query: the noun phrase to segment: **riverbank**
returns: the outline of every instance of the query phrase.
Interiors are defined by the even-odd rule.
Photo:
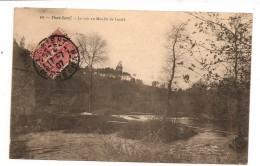
[[[66,133],[62,131],[52,131],[48,132],[32,133],[18,136],[14,141],[19,141],[26,140],[25,145],[26,147],[24,151],[24,158],[30,159],[71,160],[106,161],[119,161],[154,162],[188,163],[214,163],[237,164],[241,163],[243,164],[247,163],[247,153],[238,153],[228,148],[228,140],[231,139],[232,135],[223,137],[220,133],[215,133],[205,131],[186,140],[180,140],[170,143],[150,143],[139,140],[131,140],[118,137],[116,133],[112,134],[84,133]]]

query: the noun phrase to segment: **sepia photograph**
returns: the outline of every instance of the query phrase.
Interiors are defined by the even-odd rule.
[[[11,111],[9,159],[61,160],[166,163],[217,164],[248,164],[248,155],[249,112],[253,13],[211,12],[115,10],[104,10],[49,8],[14,8]]]

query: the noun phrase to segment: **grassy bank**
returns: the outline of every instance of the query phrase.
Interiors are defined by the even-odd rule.
[[[158,118],[149,120],[144,122],[136,121],[128,121],[122,118],[115,117],[111,116],[98,115],[86,116],[79,115],[75,116],[59,116],[45,113],[38,115],[24,115],[17,118],[14,122],[12,130],[12,136],[23,134],[38,132],[51,131],[55,131],[62,130],[67,133],[91,133],[108,134],[118,132],[118,136],[129,139],[139,140],[144,139],[151,142],[170,142],[181,139],[186,139],[197,134],[195,130],[173,122],[169,120],[164,121]]]
[[[205,134],[198,134],[188,140],[179,140],[169,143],[150,142],[142,140],[135,140],[118,137],[116,133],[110,134],[86,133],[65,133],[62,131],[51,131],[49,132],[42,132],[26,134],[18,136],[18,140],[26,140],[26,147],[24,147],[23,153],[18,153],[13,148],[13,158],[18,158],[60,160],[77,160],[100,161],[117,161],[140,162],[153,162],[176,163],[205,163],[218,164],[216,163],[225,164],[236,164],[240,163],[245,164],[247,161],[247,153],[238,153],[228,148],[227,138],[223,137],[205,138]],[[21,155],[26,155],[26,157],[20,156]]]
[[[180,162],[180,160],[175,157],[173,153],[168,153],[168,149],[163,148],[163,149],[158,148],[157,150],[149,149],[145,142],[158,145],[163,146],[167,143],[173,142],[177,140],[184,140],[198,134],[195,130],[169,120],[165,121],[158,119],[152,119],[143,122],[135,121],[128,121],[124,119],[111,116],[98,115],[94,116],[56,116],[49,114],[43,114],[36,116],[21,116],[13,125],[17,127],[12,129],[12,135],[10,149],[10,158],[36,158],[33,157],[35,149],[44,154],[54,151],[60,151],[61,147],[60,145],[56,150],[56,145],[53,144],[54,148],[47,148],[46,150],[45,144],[41,145],[31,139],[37,135],[37,139],[43,138],[54,143],[56,140],[55,132],[59,135],[68,135],[77,136],[80,142],[89,134],[99,135],[102,139],[104,137],[107,139],[100,140],[100,146],[103,146],[96,153],[103,156],[103,159],[111,161],[147,161],[156,162],[160,161],[169,162]],[[90,160],[95,159],[95,155],[91,153],[92,158],[84,157],[82,159]],[[113,134],[113,139],[108,139],[107,135]],[[49,140],[51,137],[44,137],[50,133],[53,140]],[[74,143],[70,141],[70,146],[74,147]],[[90,144],[86,143],[86,148],[88,148]],[[119,141],[112,142],[117,139]],[[102,150],[102,154],[98,152]],[[188,162],[187,158],[184,162]],[[57,145],[60,144],[58,140]],[[40,150],[38,146],[42,147]]]
[[[151,142],[165,142],[163,143],[171,142],[177,140],[190,138],[198,133],[193,129],[177,123],[175,123],[169,120],[164,121],[161,119],[152,119],[144,122],[132,121],[123,126],[119,131],[119,136],[124,138],[138,140],[142,139]]]

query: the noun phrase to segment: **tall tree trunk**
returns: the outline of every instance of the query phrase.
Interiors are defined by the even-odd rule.
[[[235,97],[236,103],[236,118],[237,130],[238,138],[242,138],[241,119],[241,105],[242,99],[241,95],[242,95],[240,91],[240,87],[238,85],[238,57],[239,59],[238,55],[237,40],[237,36],[235,32],[235,56],[234,73],[235,78],[234,81],[235,95],[237,96]]]
[[[237,132],[238,138],[242,138],[242,128],[241,123],[242,119],[241,112],[242,102],[242,98],[240,90],[237,90],[236,95],[236,115],[237,113],[236,117],[237,127]]]
[[[172,85],[175,74],[176,64],[175,46],[175,44],[176,42],[175,42],[172,49],[173,62],[172,67],[170,79],[169,79],[168,83],[167,87],[168,85],[168,90],[166,103],[167,107],[164,113],[163,119],[166,120],[167,117],[171,109],[171,105],[170,102],[172,94]],[[177,39],[175,40],[177,41]]]
[[[171,88],[173,79],[171,79],[170,81],[169,79],[168,86],[167,96],[166,105],[167,107],[164,113],[163,119],[166,120],[167,117],[170,111],[171,107],[170,101],[172,93],[172,86]]]
[[[91,65],[90,70],[90,81],[89,96],[89,105],[88,106],[90,107],[88,108],[89,112],[92,112],[92,94],[93,80],[93,69]]]

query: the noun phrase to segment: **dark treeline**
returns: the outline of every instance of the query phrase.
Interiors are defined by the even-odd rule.
[[[143,84],[141,80],[136,81],[132,78],[131,80],[125,80],[121,79],[115,75],[112,77],[102,76],[98,71],[94,78],[94,111],[110,114],[128,114],[132,112],[147,113],[159,115],[163,114],[166,108],[167,89],[162,86],[151,86]],[[172,96],[170,102],[171,111],[169,112],[169,116],[176,117],[187,117],[196,118],[205,121],[217,122],[218,121],[227,121],[231,126],[235,127],[236,123],[236,112],[234,96],[235,94],[234,90],[228,81],[224,80],[214,84],[208,85],[201,80],[189,87],[187,90],[178,89],[172,92]],[[239,120],[245,128],[242,131],[247,132],[248,117],[249,95],[249,89],[244,89],[242,95],[241,107],[243,119]],[[116,70],[110,69],[113,74]]]
[[[13,84],[12,107],[12,115],[40,113],[41,112],[69,114],[80,114],[83,112],[89,112],[87,107],[89,95],[88,94],[90,81],[89,76],[90,73],[88,68],[81,68],[71,79],[64,81],[45,80],[35,73],[32,65],[32,61],[29,55],[29,51],[21,47],[14,41],[14,69],[13,80],[18,80],[19,84]],[[143,84],[142,80],[136,79],[129,73],[123,71],[122,63],[119,63],[115,69],[111,68],[97,68],[93,69],[93,85],[92,113],[107,115],[117,114],[146,113],[158,115],[163,115],[166,108],[167,92],[167,88],[155,81],[150,85]],[[237,121],[235,107],[236,103],[234,90],[227,80],[223,80],[218,83],[212,83],[210,86],[201,80],[185,90],[179,89],[175,89],[172,93],[169,116],[176,117],[188,117],[200,119],[202,121],[213,121],[228,122],[229,126],[235,127]],[[249,88],[243,89],[241,105],[242,115],[240,121],[243,125],[243,133],[247,133],[248,127]],[[21,93],[29,95],[21,97]]]

